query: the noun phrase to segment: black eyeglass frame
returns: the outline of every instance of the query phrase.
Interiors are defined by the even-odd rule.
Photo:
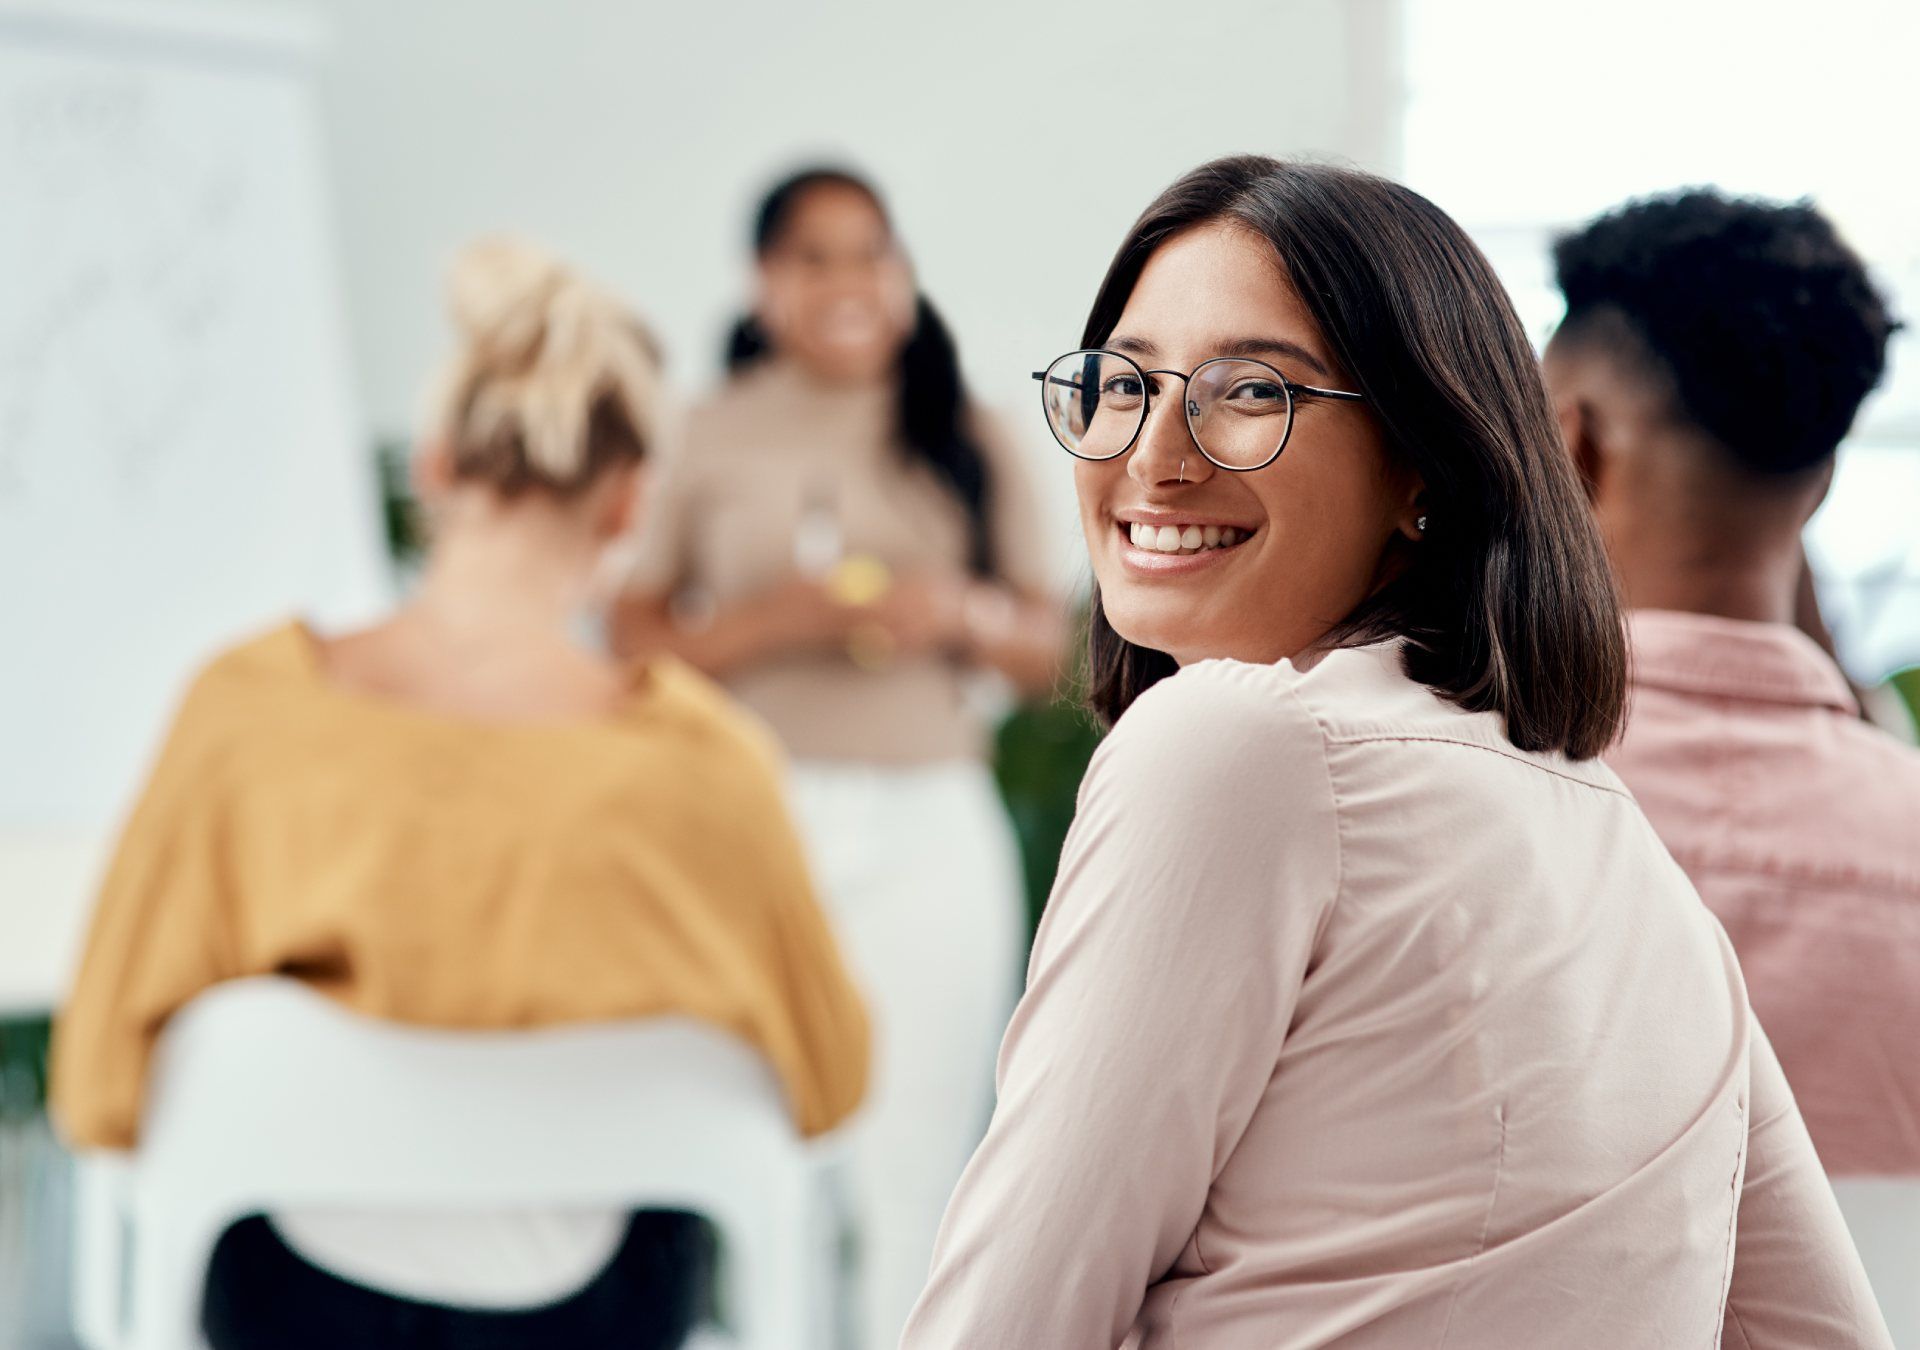
[[[1150,375],[1165,375],[1180,379],[1187,385],[1206,367],[1221,363],[1251,364],[1269,372],[1287,395],[1286,424],[1278,445],[1267,458],[1257,465],[1244,466],[1225,464],[1207,452],[1192,424],[1193,402],[1188,398],[1182,416],[1192,442],[1202,456],[1221,470],[1240,473],[1262,470],[1277,460],[1289,442],[1294,423],[1295,399],[1302,397],[1324,398],[1345,401],[1366,401],[1365,394],[1307,385],[1292,381],[1270,364],[1251,357],[1213,357],[1186,373],[1168,369],[1145,369],[1127,355],[1106,349],[1075,349],[1056,358],[1045,370],[1032,372],[1032,378],[1041,383],[1042,410],[1051,435],[1071,455],[1086,462],[1106,462],[1126,456],[1135,445],[1151,414],[1154,397],[1146,377]],[[1143,404],[1135,431],[1124,447],[1108,455],[1086,455],[1068,445],[1055,428],[1048,410],[1046,385],[1050,371],[1069,358],[1089,355],[1119,359],[1141,376]],[[1052,383],[1078,389],[1081,385],[1055,378]]]

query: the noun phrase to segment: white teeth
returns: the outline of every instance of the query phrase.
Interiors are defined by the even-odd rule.
[[[1231,547],[1246,537],[1246,532],[1233,527],[1189,525],[1183,526],[1156,526],[1140,522],[1129,522],[1128,537],[1135,548],[1168,554],[1197,552],[1205,549]]]

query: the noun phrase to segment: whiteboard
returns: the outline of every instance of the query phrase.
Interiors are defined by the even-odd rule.
[[[132,796],[187,678],[216,649],[297,611],[329,624],[364,619],[390,598],[370,444],[351,397],[343,292],[330,235],[315,91],[318,31],[296,12],[174,7],[157,3],[122,8],[0,0],[0,905],[0,948],[7,947],[9,909],[70,906],[88,883],[76,858],[93,854]]]

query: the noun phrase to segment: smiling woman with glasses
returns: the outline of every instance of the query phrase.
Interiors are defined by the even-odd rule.
[[[953,1198],[906,1350],[991,1346],[1213,1350],[1444,1346],[1660,1348],[1726,1345],[1887,1347],[1885,1328],[1726,940],[1616,778],[1596,760],[1624,717],[1624,635],[1607,563],[1525,337],[1487,262],[1449,218],[1405,187],[1349,170],[1242,157],[1207,164],[1172,185],[1133,226],[1097,295],[1079,347],[1038,373],[1047,425],[1070,454],[1094,577],[1090,701],[1115,727],[1090,768],[1002,1058],[994,1123]]]

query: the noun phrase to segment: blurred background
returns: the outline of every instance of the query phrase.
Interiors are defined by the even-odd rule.
[[[71,974],[100,866],[184,679],[210,651],[291,612],[335,628],[376,616],[408,586],[419,535],[407,478],[423,388],[451,341],[438,295],[449,256],[477,233],[529,236],[608,284],[652,325],[681,403],[717,381],[725,331],[751,295],[748,219],[762,191],[790,168],[821,161],[856,167],[883,188],[923,290],[945,313],[973,393],[1012,427],[1043,503],[1037,551],[1062,594],[1085,591],[1068,468],[1037,413],[1028,372],[1077,343],[1087,304],[1125,226],[1161,185],[1205,158],[1236,151],[1337,158],[1408,181],[1469,227],[1505,276],[1529,330],[1544,340],[1558,315],[1546,249],[1556,233],[1625,198],[1692,183],[1817,203],[1835,219],[1910,321],[1920,314],[1920,204],[1907,173],[1920,8],[1893,0],[1580,5],[1521,0],[1286,0],[1182,9],[1118,0],[1096,6],[985,0],[967,7],[340,0],[203,4],[0,1],[0,1346],[66,1346],[66,1171],[42,1115],[48,1018]],[[1882,723],[1911,738],[1920,659],[1920,332],[1907,330],[1806,540],[1840,656]],[[1030,914],[1038,911],[1095,732],[1070,702],[1023,700],[994,691],[994,764],[1022,849]]]

